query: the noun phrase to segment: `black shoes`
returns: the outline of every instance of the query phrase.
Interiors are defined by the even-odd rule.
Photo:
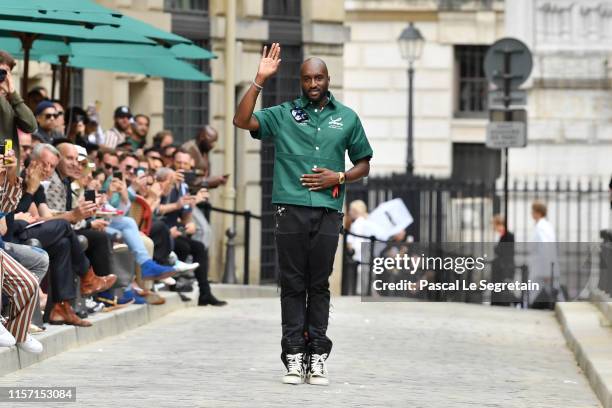
[[[205,306],[209,305],[214,306],[222,306],[227,305],[227,302],[216,298],[212,294],[208,294],[199,298],[198,302],[198,306]]]

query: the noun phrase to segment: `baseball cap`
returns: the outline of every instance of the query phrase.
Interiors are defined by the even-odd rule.
[[[80,145],[75,145],[76,148],[78,153],[78,160],[79,162],[88,161],[87,151],[86,148]],[[87,166],[94,169],[95,165],[96,164],[88,162]]]
[[[45,101],[41,101],[36,107],[34,112],[35,116],[37,116],[41,114],[45,109],[51,108],[55,108],[55,106],[52,102],[48,100],[43,100]]]
[[[120,117],[126,117],[126,116],[131,118],[132,116],[131,112],[128,106],[120,106],[116,108],[114,112],[114,116],[115,118]]]

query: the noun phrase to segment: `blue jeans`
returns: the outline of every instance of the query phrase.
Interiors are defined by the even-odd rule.
[[[47,273],[49,265],[49,256],[45,250],[35,247],[7,242],[5,245],[5,251],[24,267],[35,275],[39,283]]]
[[[138,264],[141,265],[150,259],[149,255],[144,245],[137,225],[132,218],[123,216],[113,217],[109,225],[106,229],[107,234],[113,234],[117,232],[121,233],[124,241],[130,250],[134,255]]]

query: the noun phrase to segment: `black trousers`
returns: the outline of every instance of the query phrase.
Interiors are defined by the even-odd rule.
[[[106,276],[112,273],[111,259],[112,247],[111,239],[106,232],[90,229],[75,230],[76,234],[84,236],[88,239],[88,246],[85,253],[91,264],[96,275],[101,276]]]
[[[332,209],[307,207],[291,205],[277,205],[275,215],[275,234],[280,273],[282,322],[281,357],[285,362],[284,355],[305,352],[320,354],[331,352],[332,343],[326,334],[328,324],[330,301],[329,282],[342,225],[343,214]]]
[[[154,244],[154,250],[153,259],[160,264],[166,265],[169,263],[168,258],[169,255],[172,250],[172,243],[169,228],[166,223],[160,220],[153,221],[149,235]]]
[[[202,299],[209,295],[211,292],[210,286],[208,280],[208,253],[206,248],[202,242],[194,240],[185,236],[181,236],[174,239],[174,250],[177,256],[181,261],[185,261],[188,255],[191,254],[194,262],[198,262],[200,264],[194,273],[199,285],[199,298]]]
[[[38,239],[49,255],[50,265],[50,272],[49,276],[52,292],[52,301],[57,302],[74,299],[77,293],[76,288],[75,275],[84,276],[89,268],[90,264],[81,248],[76,235],[69,222],[65,220],[47,220],[42,224],[24,230],[19,233],[18,238],[23,241],[33,238]]]

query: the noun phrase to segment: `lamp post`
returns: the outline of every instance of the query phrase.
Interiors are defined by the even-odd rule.
[[[422,53],[424,38],[418,29],[410,22],[409,26],[403,30],[398,39],[401,56],[408,61],[408,113],[407,126],[408,130],[407,151],[407,157],[406,170],[407,174],[412,175],[414,170],[414,157],[413,134],[413,92],[414,62],[419,59]]]

